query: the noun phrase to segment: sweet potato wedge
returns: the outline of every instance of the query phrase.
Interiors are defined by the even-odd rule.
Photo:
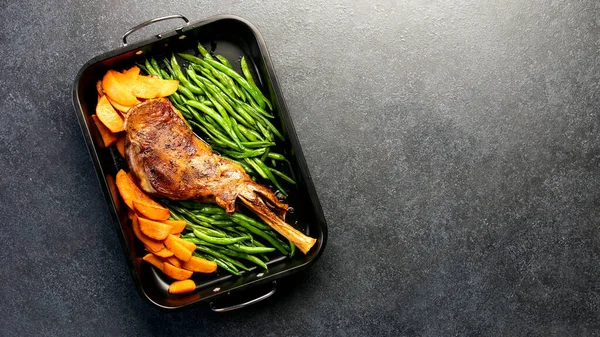
[[[137,97],[149,99],[161,97],[159,95],[160,91],[160,87],[156,83],[157,79],[145,76],[139,76],[132,86],[132,94]]]
[[[152,239],[160,241],[166,239],[168,235],[170,235],[171,230],[171,226],[160,222],[144,218],[145,217],[138,217],[141,232]],[[134,202],[135,205],[135,199]]]
[[[165,258],[165,261],[170,263],[175,266],[179,268],[181,268],[183,262],[176,257],[174,256],[170,256],[172,257]]]
[[[125,156],[124,152],[125,150],[125,136],[124,134],[120,134],[115,144],[115,146],[120,155],[124,158]]]
[[[132,228],[135,235],[145,246],[149,250],[152,252],[158,252],[164,249],[164,245],[162,241],[152,239],[147,236],[141,232],[138,217],[134,215],[132,221]]]
[[[168,288],[168,292],[172,294],[183,294],[191,292],[195,290],[196,289],[196,285],[194,281],[190,279],[186,279],[188,280],[177,281],[173,282]]]
[[[192,276],[193,272],[183,269],[177,267],[167,262],[163,262],[163,269],[164,274],[173,279],[178,280],[184,280],[188,279]]]
[[[196,246],[195,244],[191,242],[180,238],[175,236],[176,235],[171,234],[170,236],[173,236],[174,239],[183,246],[187,249],[193,252],[196,250]]]
[[[118,136],[109,130],[100,120],[96,115],[91,116],[99,132],[102,139],[103,145],[106,147],[112,146],[118,140]]]
[[[164,241],[165,246],[171,251],[173,252],[174,256],[178,258],[183,261],[188,261],[192,256],[192,251],[182,245],[179,241],[180,239],[170,234]]]
[[[105,96],[101,96],[97,103],[96,110],[96,115],[102,122],[111,132],[116,133],[124,131],[124,121],[120,114],[116,111]]]
[[[129,69],[124,71],[123,70],[123,74],[132,79],[132,80],[136,80],[140,72],[140,68],[138,66],[134,66]]]
[[[125,75],[113,70],[108,70],[104,76],[102,80],[102,87],[105,94],[110,97],[110,99],[116,102],[125,106],[132,106],[140,103],[138,99],[131,93],[131,83],[133,80]]]
[[[173,256],[173,252],[172,252],[165,247],[159,251],[155,252],[151,252],[155,255],[162,258],[167,258]],[[150,249],[147,250],[151,251]]]
[[[153,220],[167,220],[170,215],[170,210],[164,207],[146,203],[142,200],[134,199],[132,202],[134,210],[139,214],[146,218]],[[167,222],[163,224],[170,226]]]
[[[194,272],[205,273],[211,273],[215,272],[217,268],[217,264],[213,261],[209,261],[195,256],[193,256],[187,261],[183,262],[182,267],[187,270]]]
[[[118,103],[113,100],[108,96],[106,96],[108,100],[115,109],[121,113],[125,115],[127,115],[128,111],[131,107],[132,106],[126,106]]]
[[[164,263],[162,259],[152,254],[146,254],[143,258],[144,261],[148,262],[154,266],[162,271],[163,269],[163,265]]]
[[[120,194],[124,201],[130,209],[133,209],[133,199],[138,200],[146,204],[152,205],[158,207],[163,207],[156,202],[138,188],[129,174],[122,170],[120,170],[116,176],[116,184],[118,188]]]
[[[184,230],[186,225],[186,221],[182,220],[164,220],[160,221],[171,226],[172,227],[171,232],[171,234],[176,234],[180,233]]]

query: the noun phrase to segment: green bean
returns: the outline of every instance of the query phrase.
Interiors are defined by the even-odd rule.
[[[253,86],[256,87],[256,85],[249,70],[248,65],[244,56],[242,56],[241,61],[241,69],[248,83]]]
[[[230,127],[220,115],[211,108],[210,108],[203,104],[195,100],[188,100],[187,99],[186,104],[191,106],[201,111],[206,114],[212,118],[228,133],[231,131]]]
[[[242,237],[229,238],[225,238],[213,237],[205,234],[195,228],[193,231],[196,236],[197,237],[205,241],[216,244],[223,245],[227,245],[250,239],[246,236]]]
[[[270,171],[283,179],[292,184],[296,184],[296,182],[291,178],[285,174],[273,168],[268,168]]]
[[[260,160],[264,162],[268,157],[268,153],[270,152],[270,148],[268,147],[267,147],[265,152],[260,158]],[[273,143],[273,147],[275,144],[276,143]]]
[[[199,58],[193,55],[184,53],[179,53],[176,55],[178,55],[185,60],[186,60],[192,63],[198,64],[202,64],[202,59]]]
[[[173,79],[172,76],[169,75],[165,70],[161,69],[159,69],[160,74],[161,78],[166,79]]]
[[[199,120],[204,126],[207,130],[203,130],[209,136],[213,136],[225,144],[229,147],[240,151],[244,151],[244,147],[239,144],[236,143],[231,141],[223,134],[218,130],[215,127],[215,126],[203,120]]]
[[[242,274],[234,266],[230,264],[223,260],[215,258],[216,257],[206,254],[199,254],[195,252],[193,255],[197,257],[199,257],[203,258],[207,260],[216,262],[218,266],[224,269],[230,273],[237,276],[239,276]]]
[[[212,74],[209,69],[203,68],[200,71],[202,74],[204,79],[210,82],[217,87],[224,93],[230,97],[230,98],[235,97],[233,92],[229,89],[221,82],[216,78]]]
[[[252,158],[257,165],[262,169],[270,181],[278,188],[281,193],[287,196],[286,192],[273,175],[273,174],[265,164],[259,159],[261,158]]]
[[[229,68],[213,60],[208,60],[204,61],[206,62],[235,80],[251,95],[263,110],[267,102],[269,107],[271,110],[271,105],[266,98],[260,91],[253,87],[241,76],[236,72]]]
[[[224,56],[216,54],[215,57],[216,58],[223,64],[228,67],[228,68],[233,69],[233,67],[229,61]]]
[[[290,252],[289,256],[292,257],[294,256],[296,249],[296,248],[295,244],[291,241],[289,241],[290,251]]]
[[[144,64],[138,63],[135,64],[144,72],[149,75],[153,74],[149,72],[147,67]],[[147,63],[147,60],[146,61]]]
[[[241,213],[234,213],[234,214],[230,216],[233,221],[237,220],[244,221],[259,229],[264,230],[271,230],[271,227],[252,218]]]
[[[266,264],[262,261],[254,256],[244,253],[234,251],[215,248],[217,251],[225,255],[245,259],[256,264],[262,268],[266,270],[268,270],[268,268]]]
[[[188,99],[190,100],[194,100],[196,99],[194,95],[187,87],[180,85],[178,87],[178,91],[182,94]]]
[[[227,234],[219,230],[212,229],[207,227],[194,225],[191,225],[192,230],[196,235],[196,230],[200,231],[201,232],[206,235],[218,238],[226,238]]]
[[[268,177],[262,167],[261,167],[255,162],[250,158],[245,158],[246,163],[247,163],[264,179],[268,179]]]
[[[256,124],[259,130],[262,134],[267,140],[272,141],[274,140],[274,137],[271,132],[268,131],[262,124],[257,122]]]
[[[269,247],[255,247],[243,246],[238,244],[228,245],[227,247],[232,250],[244,253],[251,254],[269,253],[275,251],[275,248]]]
[[[225,149],[221,149],[221,153],[222,152],[228,156],[238,159],[249,158],[259,156],[263,154],[265,150],[264,148],[260,149],[250,150],[246,150],[243,152],[233,151]]]
[[[277,145],[273,142],[257,141],[253,141],[251,142],[241,142],[241,145],[245,147],[256,148],[268,147]]]
[[[157,59],[151,58],[150,59],[150,65],[157,74],[160,75],[160,71],[161,69],[156,60]]]
[[[238,126],[238,127],[242,133],[247,138],[251,141],[263,141],[263,137],[255,131],[242,126]]]
[[[211,248],[200,245],[197,245],[195,249],[209,254],[215,257],[226,261],[234,265],[235,266],[247,271],[249,271],[249,269],[244,265],[240,262],[235,260],[230,257],[223,254],[214,250]]]
[[[234,119],[231,119],[231,122],[233,130],[238,138],[241,142],[248,142],[248,140],[240,131],[237,122],[234,117]]]
[[[283,161],[286,160],[285,156],[282,155],[278,153],[270,152],[269,151],[268,157],[272,159],[279,160]]]
[[[197,47],[201,55],[206,59],[213,59],[209,52],[205,49],[201,43],[200,44],[199,42]]]
[[[274,247],[283,254],[287,256],[288,252],[284,245],[280,244],[276,239],[267,234],[261,230],[255,227],[244,221],[241,221],[237,222],[240,226],[253,234],[254,234],[268,241]]]

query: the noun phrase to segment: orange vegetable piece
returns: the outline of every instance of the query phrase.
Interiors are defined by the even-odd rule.
[[[179,268],[183,267],[182,266],[182,262],[177,257],[173,256],[166,258],[165,260],[175,266]]]
[[[145,246],[148,249],[152,252],[158,252],[164,249],[164,244],[160,241],[152,239],[147,236],[143,233],[142,233],[140,229],[139,220],[137,216],[134,216],[132,220],[132,225],[133,231],[135,235]]]
[[[119,136],[115,144],[115,146],[117,150],[121,155],[123,157],[125,157],[124,150],[125,152],[124,146],[125,148],[125,135],[123,134]]]
[[[165,275],[176,280],[184,280],[188,279],[192,276],[193,272],[183,269],[177,267],[167,262],[163,262],[163,269],[162,269]]]
[[[152,205],[158,207],[163,207],[156,202],[143,192],[139,188],[134,182],[130,175],[121,169],[116,176],[116,184],[120,193],[122,198],[129,208],[133,209],[133,199],[138,200],[146,204]]]
[[[159,222],[141,217],[138,217],[141,232],[147,236],[153,239],[158,240],[164,240],[170,233],[172,226]]]
[[[167,208],[160,206],[145,203],[141,200],[134,199],[132,202],[133,206],[133,209],[141,215],[149,219],[154,220],[166,220],[170,217],[170,212]],[[166,225],[171,226],[167,223],[163,223]]]
[[[169,293],[174,294],[183,294],[191,292],[195,290],[196,289],[196,285],[194,281],[190,279],[186,279],[188,280],[177,281],[173,282],[169,287],[168,289]]]
[[[102,87],[104,92],[108,96],[114,101],[120,104],[127,106],[132,106],[141,102],[131,93],[131,89],[133,80],[125,75],[113,70],[108,70],[104,76],[102,80]]]
[[[118,136],[109,130],[100,120],[96,115],[91,116],[94,121],[102,139],[104,146],[107,147],[111,146],[116,143],[117,139],[118,141]]]
[[[108,100],[115,109],[120,112],[126,115],[131,106],[126,106],[118,103],[111,99],[110,97],[106,96]]]
[[[138,76],[140,72],[140,68],[138,66],[134,66],[129,69],[124,71],[123,74],[130,78],[134,80],[137,79]]]
[[[164,241],[165,246],[178,258],[183,261],[188,261],[192,256],[192,251],[187,248],[181,244],[178,240],[182,240],[170,234]]]
[[[134,96],[141,98],[151,99],[161,97],[159,96],[160,88],[155,83],[156,79],[150,77],[144,76],[139,76],[132,86],[132,92]]]
[[[171,234],[176,234],[180,233],[184,230],[186,225],[186,221],[182,220],[164,220],[160,222],[162,222],[171,226],[172,228],[171,230]]]
[[[173,252],[172,252],[165,247],[159,251],[155,252],[152,253],[155,255],[159,257],[165,258],[173,256]]]
[[[124,131],[124,121],[120,114],[116,112],[116,111],[105,96],[101,96],[99,100],[96,107],[96,114],[103,124],[114,133]]]
[[[146,254],[143,258],[143,260],[150,263],[154,266],[162,271],[163,271],[163,260],[156,256],[152,254]]]
[[[184,262],[182,266],[184,269],[189,270],[195,272],[206,273],[210,273],[215,272],[217,268],[217,264],[213,261],[209,261],[195,256],[192,256],[190,260]]]
[[[169,236],[173,236],[174,239],[179,243],[192,252],[194,252],[196,249],[196,245],[193,243],[189,241],[176,237],[172,234]]]

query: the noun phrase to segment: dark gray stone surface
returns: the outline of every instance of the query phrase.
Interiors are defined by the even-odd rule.
[[[406,335],[435,336],[464,335],[597,335],[600,331],[600,232],[600,3],[596,1],[316,1],[190,1],[172,2],[41,1],[0,2],[0,224],[0,335],[129,335],[329,336]],[[77,71],[89,58],[118,47],[121,33],[149,18],[179,12],[196,21],[217,13],[237,14],[255,23],[264,35],[329,224],[330,239],[323,258],[308,271],[285,281],[275,297],[242,311],[217,316],[204,307],[177,313],[160,312],[142,300],[134,289],[71,104],[71,88]],[[133,40],[172,28],[175,23],[163,23],[132,36]]]

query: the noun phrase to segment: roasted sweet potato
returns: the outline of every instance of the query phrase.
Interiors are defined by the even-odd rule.
[[[91,116],[99,132],[102,139],[103,145],[106,147],[112,146],[118,140],[118,136],[114,133],[109,130],[100,120],[96,115]]]
[[[134,66],[129,69],[122,73],[133,80],[136,80],[140,72],[140,68],[138,66]]]
[[[217,268],[217,264],[213,261],[209,261],[195,256],[193,256],[187,261],[183,262],[182,268],[195,272],[206,273],[210,273],[215,272]]]
[[[132,92],[136,97],[145,98],[155,98],[166,97],[172,94],[177,91],[178,87],[179,81],[175,80],[166,80],[149,76],[138,76],[135,84],[133,85]]]
[[[193,272],[183,269],[177,267],[167,262],[163,262],[163,269],[164,274],[173,279],[178,280],[184,280],[188,279],[192,276]]]
[[[131,106],[126,106],[118,103],[113,100],[108,96],[106,96],[108,100],[115,109],[125,115],[126,115]]]
[[[157,252],[161,251],[164,247],[163,242],[156,240],[150,238],[141,232],[139,224],[138,217],[134,215],[132,221],[132,228],[135,235],[145,246],[149,250],[152,252]]]
[[[135,82],[133,83],[132,90],[133,95],[140,98],[144,98],[149,99],[161,97],[159,96],[160,88],[152,81],[156,81],[157,79],[145,76],[139,76]]]
[[[166,208],[159,205],[159,206],[152,204],[148,204],[141,200],[134,199],[132,203],[133,204],[133,208],[137,213],[146,218],[153,220],[167,220],[170,215],[170,211]],[[170,226],[170,224],[166,223],[165,224]]]
[[[165,258],[165,261],[170,263],[175,266],[179,268],[181,268],[183,262],[176,257],[174,256],[170,256],[172,257]],[[189,270],[188,268],[187,270]]]
[[[172,234],[168,236],[171,236],[179,243],[192,252],[193,252],[196,250],[196,246],[195,244],[191,242],[180,238],[175,236],[175,235]]]
[[[172,226],[160,222],[144,218],[145,217],[138,217],[141,232],[147,236],[153,239],[158,240],[163,240],[170,234]],[[134,202],[135,205],[135,199]]]
[[[164,241],[165,246],[178,258],[183,261],[188,261],[192,256],[192,251],[187,248],[178,241],[182,240],[170,234]]]
[[[173,256],[173,252],[172,252],[165,247],[159,251],[155,252],[151,252],[155,255],[162,258],[165,258]],[[150,249],[147,250],[151,251]]]
[[[180,233],[184,230],[186,225],[186,221],[182,220],[164,220],[160,222],[162,222],[171,226],[172,228],[171,230],[171,234],[176,234]]]
[[[105,96],[101,96],[97,103],[96,110],[96,115],[102,122],[111,132],[116,133],[124,131],[124,121],[120,114],[116,111]]]
[[[196,289],[196,285],[194,281],[190,279],[186,279],[188,280],[177,281],[173,282],[168,288],[168,292],[172,294],[183,294],[191,292],[195,290]]]
[[[113,70],[108,70],[104,76],[102,80],[102,86],[104,93],[110,97],[114,101],[120,104],[127,106],[132,106],[140,103],[138,99],[131,93],[131,83],[133,80],[125,75]]]
[[[146,204],[152,205],[158,207],[162,206],[153,200],[137,187],[130,175],[121,169],[116,176],[116,184],[118,188],[120,194],[122,198],[129,208],[133,210],[133,200],[138,200]]]
[[[143,258],[144,261],[148,262],[154,266],[162,271],[163,269],[163,263],[164,263],[162,259],[152,254],[146,254]]]

